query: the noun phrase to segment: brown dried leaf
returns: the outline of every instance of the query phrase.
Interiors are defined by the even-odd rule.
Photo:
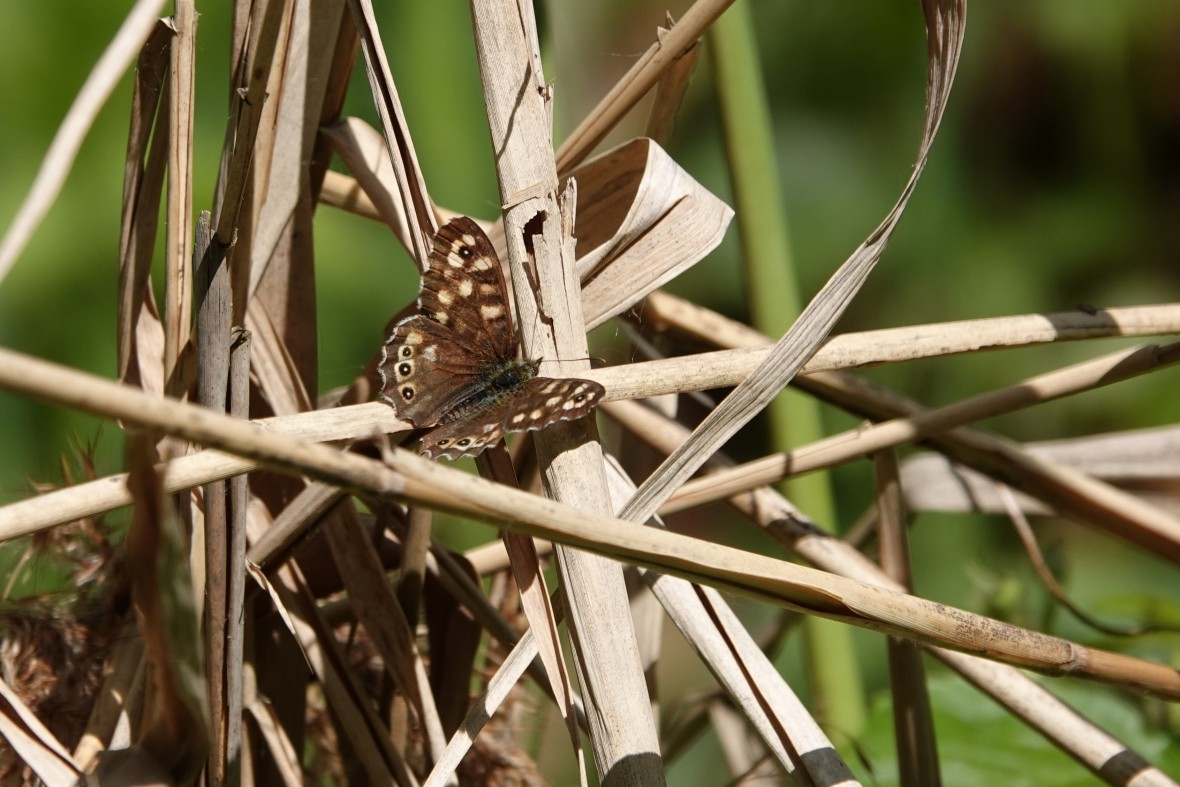
[[[577,275],[582,284],[583,316],[588,330],[638,303],[646,295],[694,265],[721,242],[734,211],[694,180],[651,139],[636,139],[594,159],[570,174],[578,184],[577,249]]]
[[[170,136],[166,122],[160,116],[167,104],[160,99],[171,94],[164,80],[168,70],[168,55],[176,31],[161,21],[143,46],[136,71],[127,154],[124,167],[123,199],[121,228],[117,341],[119,379],[158,394],[164,392],[164,333],[153,294],[150,274]],[[153,120],[158,131],[152,140]]]
[[[389,151],[399,189],[401,211],[409,221],[411,246],[420,268],[424,267],[438,224],[413,145],[409,131],[376,25],[370,0],[349,0],[354,22],[359,34],[367,72]]]

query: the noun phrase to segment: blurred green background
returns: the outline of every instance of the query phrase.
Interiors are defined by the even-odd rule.
[[[1180,284],[1177,256],[1180,198],[1180,6],[1173,4],[994,0],[972,5],[956,87],[924,177],[884,258],[837,330],[859,330],[966,318],[1174,301]],[[918,2],[781,2],[753,1],[793,250],[803,272],[802,293],[809,298],[889,209],[908,175],[919,137],[925,82],[925,44]],[[0,345],[112,378],[113,374],[119,204],[131,88],[129,73],[99,117],[55,206],[0,289]],[[465,3],[387,3],[378,12],[392,67],[431,193],[440,204],[486,219],[495,218],[498,200]],[[69,104],[131,5],[5,3],[0,9],[0,227],[7,229]],[[414,294],[417,279],[405,255],[383,226],[321,207],[316,218],[321,391],[350,382],[375,349],[386,321]],[[1047,610],[1007,526],[993,520],[921,515],[913,529],[917,590],[926,596],[1117,648]],[[611,1],[591,4],[548,3],[539,10],[560,138],[648,46],[667,8],[679,16],[689,4]],[[0,504],[28,496],[31,482],[60,481],[60,458],[93,449],[102,475],[121,470],[122,437],[115,426],[0,393]],[[1179,598],[1174,568],[1074,526],[1058,525],[1041,531],[1075,599],[1113,617],[1144,614],[1149,605],[1174,619]],[[1168,371],[988,423],[1018,440],[1036,440],[1174,423],[1180,416],[1176,371]],[[983,354],[869,370],[868,376],[931,404],[944,403],[1116,348],[1113,342]],[[200,3],[194,211],[210,207],[227,114],[229,4]],[[727,200],[729,191],[707,59],[698,70],[668,149],[695,177]],[[722,247],[669,288],[739,319],[747,317],[733,232]],[[840,527],[848,527],[871,497],[871,478],[866,464],[835,473]],[[1136,642],[1136,653],[1175,663],[1175,637]],[[349,98],[348,113],[375,118],[361,69]],[[640,133],[646,115],[642,109],[605,146]],[[752,455],[761,448],[753,428],[735,452]],[[847,416],[825,413],[831,431],[855,425]],[[1090,783],[1081,768],[1066,764],[1067,783]],[[880,653],[876,636],[858,632],[867,653]],[[881,688],[882,667],[871,667],[870,688]]]

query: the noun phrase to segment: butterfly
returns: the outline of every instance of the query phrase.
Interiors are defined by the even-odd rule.
[[[582,379],[556,379],[537,376],[541,360],[517,360],[518,342],[500,262],[489,238],[472,219],[460,216],[444,226],[435,235],[427,266],[422,274],[417,304],[419,312],[398,322],[383,347],[380,365],[381,398],[393,407],[398,417],[419,429],[431,428],[423,437],[421,453],[428,458],[475,456],[508,433],[541,429],[558,421],[575,420],[589,414],[606,393],[599,383]]]

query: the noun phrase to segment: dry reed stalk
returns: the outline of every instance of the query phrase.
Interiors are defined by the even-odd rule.
[[[994,699],[1010,709],[1016,716],[1096,774],[1102,774],[1112,758],[1142,763],[1144,759],[1112,735],[1086,719],[1046,690],[1012,667],[940,648],[929,648],[930,652]],[[871,584],[903,590],[905,586],[892,580],[860,553],[841,540],[826,534],[771,487],[763,487],[731,498],[729,502],[755,524],[816,567]],[[642,422],[632,419],[633,429],[665,452],[669,452],[687,437],[688,429],[653,413]],[[1171,784],[1158,770],[1148,766],[1142,771],[1144,780],[1152,784]],[[714,464],[724,466],[728,461],[720,455],[714,458]]]
[[[941,783],[938,756],[926,673],[919,648],[912,643],[889,637],[887,644],[893,716],[897,740],[899,775],[906,785],[935,785]],[[901,491],[897,455],[888,448],[874,454],[881,560],[881,569],[899,588],[913,593],[908,532]]]
[[[620,120],[656,85],[663,75],[676,66],[687,51],[696,45],[698,40],[733,0],[697,0],[670,29],[662,32],[657,41],[647,50],[570,135],[557,151],[556,162],[559,173],[566,173],[587,157],[593,149]]]
[[[913,358],[968,351],[978,339],[988,345],[1023,346],[1025,342],[1107,336],[1142,336],[1179,332],[1175,306],[1110,310],[1107,318],[1072,313],[1043,317],[1036,315],[972,321],[958,335],[975,337],[962,343],[937,338],[923,344],[921,336],[941,336],[945,323],[834,336],[803,366],[802,374],[899,359],[893,347]],[[766,350],[758,346],[739,350],[704,353],[587,371],[581,374],[607,387],[606,402],[723,386],[742,380],[765,357]],[[120,474],[108,478],[57,490],[0,508],[0,541],[131,504],[131,499],[122,486]],[[323,441],[367,438],[377,429],[386,434],[402,429],[387,406],[367,404],[258,421],[264,427],[298,434],[306,440]],[[217,453],[178,458],[165,469],[165,488],[172,492],[252,470],[256,465]],[[743,336],[726,339],[727,328],[716,314],[697,308],[675,312],[662,308],[657,323],[676,328],[695,327],[727,344],[749,341]],[[668,512],[725,496],[716,478],[684,485],[661,510]],[[772,457],[759,461],[768,467],[763,475],[753,476],[753,467],[736,474],[731,492],[779,479],[789,464],[796,473],[811,468]],[[660,293],[659,302],[666,305],[671,300]],[[861,450],[851,444],[849,457]],[[693,489],[699,489],[704,495],[692,498]],[[328,431],[317,423],[334,424]]]
[[[689,482],[681,486],[666,510],[676,510],[723,498],[752,487],[775,482],[785,477],[835,465],[904,443],[919,441],[964,425],[1154,371],[1180,360],[1180,345],[1151,345],[1113,354],[1032,378],[1013,385],[952,404],[826,438],[821,442],[784,454],[765,457],[704,481]],[[1161,545],[1180,538],[1180,532],[1168,526],[1167,518],[1145,516],[1145,521],[1159,524],[1147,527],[1157,532]]]
[[[321,479],[359,493],[407,500],[638,564],[775,603],[932,644],[975,653],[1052,674],[1070,674],[1167,697],[1180,697],[1180,679],[1173,670],[1126,656],[1087,648],[959,610],[949,614],[947,607],[815,573],[782,562],[672,534],[639,527],[468,476],[416,457],[391,454],[384,464],[276,434],[260,434],[250,426],[192,405],[147,396],[123,386],[5,351],[0,352],[0,385],[32,396],[118,418],[258,459],[282,472]]]
[[[820,726],[747,631],[722,595],[711,588],[698,586],[678,578],[642,570],[639,574],[661,606],[744,716],[769,753],[785,773],[803,779],[802,773],[817,783],[838,783],[851,779],[853,775],[840,757],[835,756],[833,745]],[[611,463],[611,487],[613,504],[619,508],[635,493],[635,486],[615,461]]]
[[[531,7],[506,0],[483,2],[472,2],[473,25],[497,169],[508,252],[520,326],[547,326],[549,331],[522,330],[522,348],[527,358],[588,358],[575,267],[573,232],[576,190],[569,184],[559,191],[545,88]],[[649,709],[633,631],[616,625],[629,612],[619,564],[586,553],[560,548],[555,551],[576,668],[584,690],[591,743],[602,779],[662,784],[657,731]],[[584,421],[556,425],[535,437],[549,495],[581,510],[610,514],[601,451]],[[586,780],[576,728],[570,727],[581,782]],[[533,294],[525,263],[532,255],[539,289]],[[538,641],[543,631],[559,647],[555,629],[539,629],[534,625]],[[567,373],[589,365],[564,362],[558,368]],[[555,673],[551,681],[556,692],[561,675]],[[541,184],[536,197],[521,198]],[[561,708],[572,726],[572,715]]]

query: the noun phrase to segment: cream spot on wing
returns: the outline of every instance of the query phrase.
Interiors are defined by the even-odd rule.
[[[461,238],[462,244],[468,246],[474,246],[476,243],[476,238],[469,234],[464,234]]]
[[[454,300],[454,293],[446,289],[440,289],[437,294],[439,302],[445,305],[451,305]]]
[[[474,290],[474,286],[471,279],[465,278],[458,285],[458,291],[461,296],[465,298],[470,297]]]
[[[579,406],[580,403],[572,399],[571,399],[562,404],[562,410],[567,411],[576,407]]]
[[[545,408],[553,408],[563,400],[560,396],[555,396],[547,399],[545,403]]]
[[[432,346],[425,347],[422,351],[422,357],[432,362],[437,361],[437,354],[435,346],[431,345]]]
[[[481,257],[472,262],[472,268],[478,271],[485,271],[491,269],[491,261],[485,257]]]
[[[462,258],[458,256],[457,251],[458,247],[453,245],[453,249],[452,253],[448,255],[447,260],[448,265],[455,268],[464,268],[465,262]]]
[[[443,311],[435,312],[433,316],[436,321],[444,325],[448,324],[449,318],[447,312]]]
[[[497,294],[497,289],[496,285],[487,283],[481,283],[479,286],[479,292],[481,296],[491,296]]]
[[[524,421],[526,417],[526,413],[516,413],[511,419],[511,423],[518,424]]]
[[[549,394],[553,392],[560,384],[560,380],[552,380],[542,389],[541,393],[545,394]]]
[[[543,410],[539,408],[532,411],[529,415],[530,420],[538,421],[542,418],[543,414]]]
[[[414,345],[422,343],[423,338],[422,334],[417,331],[408,331],[403,342],[407,345]]]
[[[504,308],[499,305],[487,305],[485,304],[480,307],[481,316],[486,320],[496,319],[502,317],[504,313]]]

